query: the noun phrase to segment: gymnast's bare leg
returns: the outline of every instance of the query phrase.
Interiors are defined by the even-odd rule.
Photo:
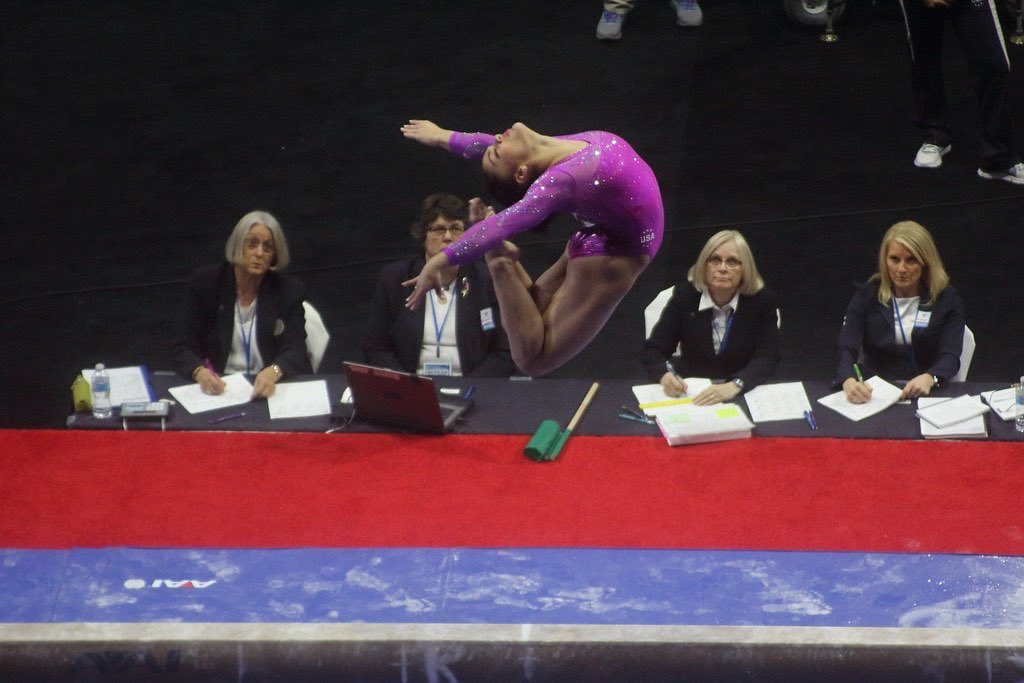
[[[584,256],[571,259],[565,254],[531,286],[524,269],[518,262],[518,249],[508,242],[486,254],[500,308],[502,324],[509,338],[513,360],[521,371],[531,376],[542,375],[552,371],[572,358],[596,336],[650,260],[650,256],[622,256],[602,255]]]

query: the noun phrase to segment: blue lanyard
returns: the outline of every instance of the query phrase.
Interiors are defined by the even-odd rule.
[[[716,355],[720,355],[726,348],[731,328],[733,322],[734,310],[730,310],[727,319],[725,327],[725,332],[720,340],[718,350],[716,351]],[[713,323],[713,329],[716,329],[714,325]]]
[[[430,305],[435,333],[435,353],[437,358],[440,358],[440,341],[449,316],[452,310],[455,306],[455,302],[451,296],[455,290],[453,286],[452,292],[448,292],[447,288],[445,288],[445,294],[449,302],[443,318],[439,327],[434,304],[434,296],[429,296],[428,298]]]
[[[913,370],[917,374],[918,372],[918,368],[911,344],[908,342],[902,322],[895,296],[893,296],[891,300],[894,315],[894,319],[900,331],[904,347],[906,348]]]
[[[236,308],[239,324],[241,342],[245,353],[246,363],[246,374],[250,374],[251,366],[251,348],[252,336],[255,325],[256,312],[255,307],[255,300],[253,301],[252,316],[250,320],[249,332],[246,336],[245,327],[245,322],[242,317],[240,305],[236,298]]]

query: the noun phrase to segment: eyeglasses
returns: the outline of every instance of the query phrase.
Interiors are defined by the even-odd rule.
[[[275,252],[275,247],[270,241],[262,241],[257,238],[250,238],[245,241],[245,247],[251,250],[255,250],[259,247],[262,246],[264,252],[273,255]]]
[[[443,236],[446,232],[450,232],[453,237],[458,237],[462,235],[465,230],[464,226],[458,225],[453,226],[434,226],[427,228],[427,232],[431,234],[439,237]]]
[[[733,270],[740,268],[742,264],[741,261],[733,257],[729,257],[723,261],[720,257],[712,256],[707,259],[706,264],[713,268],[719,268],[724,263],[728,270]]]

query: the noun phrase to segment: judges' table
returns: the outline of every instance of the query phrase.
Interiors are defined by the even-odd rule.
[[[593,382],[585,379],[472,378],[437,378],[437,386],[457,388],[463,392],[472,386],[473,408],[455,425],[454,433],[475,434],[532,434],[542,420],[551,419],[565,427]],[[394,427],[366,422],[357,418],[348,423],[353,408],[340,402],[347,384],[344,374],[323,374],[296,378],[291,381],[326,380],[333,414],[306,418],[270,419],[267,402],[263,400],[197,414],[190,414],[180,406],[173,406],[167,421],[127,421],[119,419],[97,420],[89,414],[75,414],[68,418],[68,427],[87,429],[133,429],[195,431],[282,431],[325,432],[347,423],[346,431],[367,433],[396,431]],[[817,399],[834,392],[827,382],[803,381],[820,429],[812,430],[804,419],[757,423],[754,430],[755,436],[922,439],[918,419],[915,415],[916,402],[895,405],[874,416],[855,422],[817,403]],[[601,388],[573,433],[583,435],[658,435],[657,426],[618,418],[621,406],[637,407],[632,388],[639,380],[600,380]],[[932,396],[949,398],[1006,387],[997,383],[949,383],[934,392]],[[1022,435],[1015,432],[1013,422],[1005,422],[990,412],[985,415],[990,440],[1022,440]],[[169,388],[183,384],[181,377],[168,373],[154,373],[151,379],[156,399],[170,398]],[[243,416],[224,421],[216,419],[243,412]],[[747,408],[740,396],[735,402]]]

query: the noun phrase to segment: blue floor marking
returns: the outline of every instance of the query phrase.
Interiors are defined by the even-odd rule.
[[[58,551],[0,550],[0,623],[128,622],[241,623],[450,623],[870,627],[1024,629],[1024,557],[862,553],[568,549],[326,549],[220,550],[107,548]]]

